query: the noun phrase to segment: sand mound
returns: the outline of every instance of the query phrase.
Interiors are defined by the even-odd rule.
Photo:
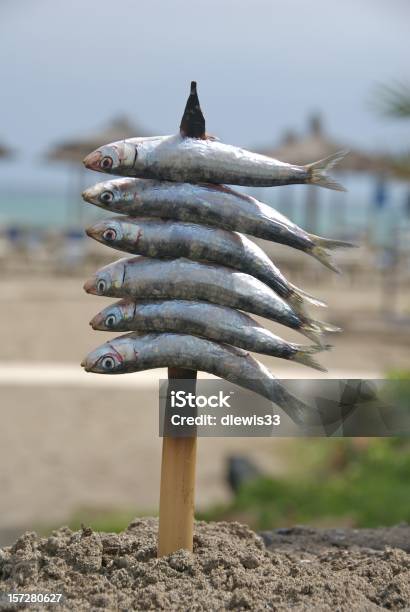
[[[60,529],[47,538],[42,538],[33,533],[25,533],[13,546],[0,550],[0,592],[63,592],[65,599],[61,609],[79,612],[83,610],[208,610],[308,610],[371,611],[383,608],[400,609],[410,606],[410,555],[403,550],[386,548],[382,550],[367,549],[313,548],[311,553],[306,551],[306,537],[303,549],[268,550],[260,537],[239,523],[196,523],[195,556],[182,550],[162,559],[156,559],[157,520],[153,519],[137,519],[121,534],[96,533],[89,529],[73,532],[66,528]],[[44,610],[47,606],[30,604],[30,609]]]

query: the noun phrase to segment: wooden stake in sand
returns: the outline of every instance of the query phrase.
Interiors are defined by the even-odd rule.
[[[194,506],[196,461],[197,436],[175,438],[166,436],[164,430],[162,453],[159,522],[158,553],[159,557],[170,554],[179,549],[184,549],[192,552],[193,544]],[[167,409],[171,390],[178,391],[178,381],[189,381],[190,392],[195,393],[197,372],[180,368],[168,368],[168,375],[169,382],[167,396]],[[187,386],[187,382],[184,382],[184,390]]]

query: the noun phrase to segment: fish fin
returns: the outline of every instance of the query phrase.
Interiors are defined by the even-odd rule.
[[[300,400],[294,395],[288,391],[284,385],[278,383],[277,379],[273,379],[272,384],[271,399],[274,403],[282,408],[287,415],[291,418],[293,422],[301,426],[321,425],[321,421],[320,416],[317,410],[313,410],[312,407]]]
[[[285,299],[298,316],[303,320],[310,320],[306,312],[306,305],[313,305],[322,307],[326,307],[326,304],[318,300],[299,291],[297,287],[291,285],[290,293],[288,295]]]
[[[180,126],[180,132],[182,137],[204,139],[206,138],[205,123],[205,119],[202,113],[197,93],[197,85],[195,81],[191,81],[191,85],[190,94],[188,98]]]
[[[302,326],[299,330],[304,336],[313,342],[320,348],[324,345],[322,343],[321,332],[313,331],[307,324],[306,326],[302,325]]]
[[[333,333],[342,331],[340,327],[331,324],[327,322],[320,321],[311,319],[306,319],[306,322],[310,325],[312,329],[321,333],[329,332]]]
[[[328,323],[307,318],[304,318],[302,325],[299,330],[301,333],[311,340],[317,345],[323,349],[322,335],[327,332],[335,333],[342,331],[340,328]]]
[[[247,193],[236,191],[230,187],[224,184],[203,183],[199,183],[204,187],[212,191],[217,191],[231,195],[235,196],[237,198],[247,201],[255,201],[255,199]]]
[[[320,371],[326,372],[328,370],[317,362],[311,355],[318,352],[330,350],[333,347],[330,345],[316,345],[312,346],[294,345],[296,350],[295,354],[291,358],[291,360],[296,362],[307,366]]]
[[[345,157],[348,151],[340,151],[316,162],[305,165],[305,168],[309,174],[308,183],[339,191],[346,191],[346,189],[339,183],[327,175],[327,171],[334,167],[337,163]]]
[[[309,234],[309,238],[314,244],[313,248],[309,250],[310,254],[328,268],[338,273],[341,273],[341,271],[333,260],[332,255],[326,251],[340,248],[355,248],[359,245],[350,242],[328,239],[313,235],[314,234]]]
[[[289,283],[291,290],[291,294],[288,299],[292,306],[296,308],[301,304],[307,303],[307,304],[319,307],[327,307],[326,303],[322,301],[290,283]]]

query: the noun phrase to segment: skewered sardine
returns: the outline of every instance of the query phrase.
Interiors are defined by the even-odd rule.
[[[263,327],[246,314],[230,308],[206,302],[183,300],[150,301],[142,302],[130,300],[122,300],[105,308],[92,319],[90,323],[93,329],[105,331],[172,332],[201,336],[208,339],[238,347],[248,351],[269,355],[303,364],[322,371],[326,371],[311,356],[322,349],[317,346],[305,346],[291,343],[279,337]]]
[[[302,333],[318,342],[319,335],[324,331],[334,331],[338,329],[328,324],[312,320],[297,313],[265,284],[251,276],[226,267],[194,262],[186,259],[162,260],[141,257],[119,260],[102,268],[84,284],[84,288],[87,292],[110,297],[128,297],[136,299],[178,299],[206,301],[250,312],[273,320]]]
[[[253,276],[266,284],[291,305],[294,310],[301,311],[305,298],[304,294],[288,281],[261,248],[246,237],[238,233],[212,227],[184,222],[162,220],[150,218],[122,218],[101,220],[85,231],[89,236],[111,247],[133,254],[157,258],[173,258],[185,257],[195,261],[203,261],[231,267]],[[316,301],[317,305],[322,303]]]
[[[317,259],[332,270],[338,271],[328,251],[333,249],[355,246],[351,243],[319,237],[308,233],[271,207],[244,193],[240,193],[222,185],[197,185],[127,178],[108,181],[94,185],[83,192],[83,198],[87,201],[107,210],[135,217],[157,217],[201,224],[239,232],[286,245],[305,252]]]

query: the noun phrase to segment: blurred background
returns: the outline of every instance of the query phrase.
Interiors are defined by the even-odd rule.
[[[0,105],[0,334],[0,546],[25,529],[49,529],[57,524],[89,522],[95,528],[119,529],[135,514],[155,514],[158,504],[161,441],[157,435],[158,371],[112,378],[82,373],[79,363],[86,353],[107,338],[89,328],[88,321],[107,301],[84,293],[81,286],[92,271],[115,258],[115,253],[85,237],[84,226],[105,214],[80,200],[81,190],[104,177],[84,170],[80,160],[96,146],[125,137],[176,133],[192,79],[197,80],[208,131],[225,141],[296,163],[309,163],[344,148],[351,152],[338,169],[338,179],[349,189],[347,194],[300,186],[254,190],[255,195],[313,233],[357,242],[361,247],[336,254],[344,275],[336,275],[303,254],[269,243],[261,244],[290,280],[328,303],[329,309],[314,314],[344,328],[343,334],[331,339],[335,350],[320,357],[331,378],[407,377],[410,369],[410,143],[409,4],[404,0],[371,0],[335,2],[212,0],[137,3],[131,0],[57,3],[50,0],[2,0],[0,7],[0,68],[3,84]],[[197,494],[199,514],[208,518],[236,518],[261,529],[295,524],[372,526],[410,520],[408,443],[404,440],[286,440],[200,439]],[[306,368],[260,357],[280,377],[316,376]],[[270,327],[291,340],[302,340],[269,323]]]

